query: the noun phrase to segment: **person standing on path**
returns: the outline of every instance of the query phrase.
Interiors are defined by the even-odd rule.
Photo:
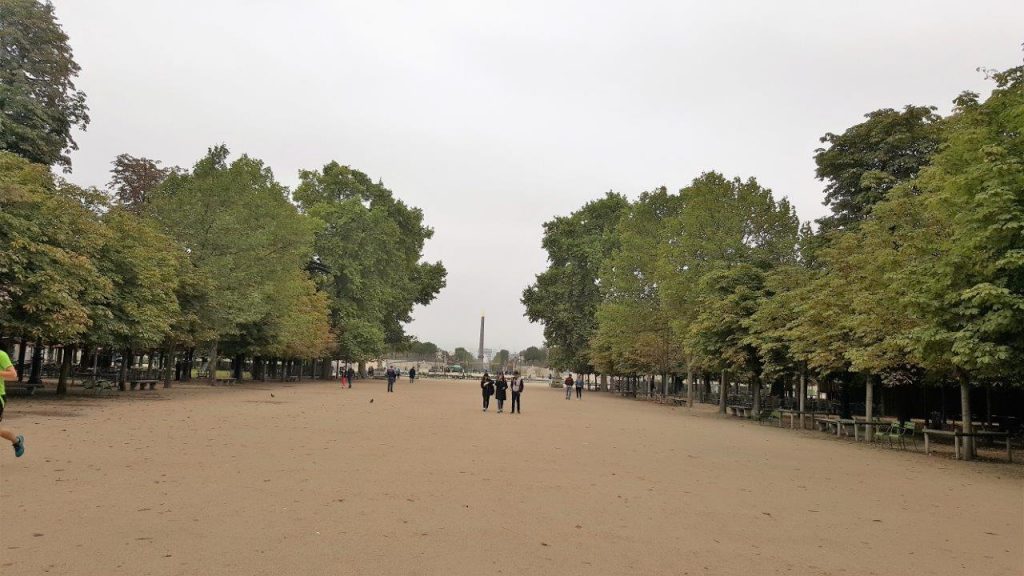
[[[495,384],[495,398],[497,401],[497,413],[502,413],[504,401],[506,400],[506,391],[508,388],[508,384],[504,374],[502,373]]]
[[[354,379],[355,375],[355,371],[350,365],[347,371],[348,388],[352,388],[352,380]]]
[[[408,374],[410,383],[412,383],[415,379],[417,372],[415,367],[412,368],[411,367]]]
[[[397,377],[397,373],[393,367],[389,367],[386,372],[387,384],[387,392],[389,393],[393,392],[394,384]]]
[[[571,372],[570,372],[564,380],[565,394],[565,399],[570,400],[571,398],[572,390],[574,383]]]
[[[521,396],[524,383],[523,378],[520,377],[518,372],[514,372],[512,382],[510,386],[512,396],[511,413],[514,414],[518,411],[521,415]]]
[[[485,372],[481,380],[481,387],[483,399],[483,411],[486,412],[489,406],[490,397],[494,394],[495,389],[494,384],[486,372]]]
[[[578,378],[575,382],[576,398],[581,400],[582,396],[582,392],[584,381],[583,374],[579,374]]]
[[[1,423],[6,400],[5,391],[5,380],[16,381],[18,377],[17,372],[12,363],[9,357],[5,351],[0,350],[0,421]],[[11,442],[15,453],[15,457],[21,457],[24,453],[25,449],[24,438],[22,435],[16,435],[14,431],[0,426],[0,437],[1,437]]]

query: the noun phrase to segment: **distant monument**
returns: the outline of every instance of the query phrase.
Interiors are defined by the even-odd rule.
[[[484,343],[485,321],[485,317],[483,312],[481,316],[480,327],[479,341],[478,360],[483,364],[484,362],[485,354]]]

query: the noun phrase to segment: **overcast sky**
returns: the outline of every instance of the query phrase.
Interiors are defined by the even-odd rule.
[[[122,152],[188,167],[217,142],[266,161],[281,181],[294,187],[299,168],[312,169],[334,160],[380,179],[404,201],[421,208],[436,234],[426,247],[426,259],[445,261],[449,285],[430,306],[416,309],[409,333],[447,348],[476,346],[480,311],[487,311],[487,347],[515,350],[543,343],[541,327],[525,320],[519,294],[547,264],[540,245],[543,223],[613,189],[631,197],[662,184],[678,190],[704,170],[719,170],[730,176],[753,176],[795,204],[802,220],[815,219],[825,212],[812,158],[821,134],[842,131],[876,108],[929,103],[948,113],[950,100],[965,88],[987,94],[990,85],[975,68],[1006,68],[1021,63],[1024,37],[1024,1],[701,2],[585,1],[444,1],[58,0],[54,3],[82,71],[77,85],[87,93],[92,123],[79,137],[71,180],[82,185],[105,185],[111,160]]]

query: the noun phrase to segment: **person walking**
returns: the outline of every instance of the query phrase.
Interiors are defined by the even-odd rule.
[[[483,411],[486,412],[489,407],[490,397],[494,394],[495,390],[494,384],[487,373],[485,372],[481,380],[481,387],[483,399]]]
[[[515,372],[510,386],[511,392],[511,409],[510,413],[514,414],[518,412],[521,414],[521,396],[523,391],[524,383],[523,378],[520,377],[518,372]]]
[[[415,367],[410,368],[410,369],[408,374],[410,383],[412,383],[415,379],[417,372]]]
[[[6,351],[0,350],[0,422],[2,422],[4,408],[6,400],[5,389],[5,380],[16,381],[18,377],[17,372],[12,363]],[[0,437],[1,437],[11,442],[16,457],[20,457],[24,454],[25,448],[24,437],[5,427],[0,427]]]
[[[495,398],[497,401],[497,412],[502,414],[504,401],[506,400],[506,392],[508,388],[508,384],[504,374],[502,373],[495,384]]]
[[[394,384],[397,377],[397,372],[393,367],[389,367],[386,372],[387,384],[387,392],[389,393],[393,392]]]
[[[564,380],[565,396],[565,400],[570,400],[574,383],[571,372],[570,372]]]
[[[577,400],[582,398],[582,391],[584,383],[584,378],[583,374],[578,374],[578,378],[575,382],[575,386],[576,396]]]
[[[347,371],[348,388],[352,388],[352,382],[356,374],[355,370],[350,365]]]

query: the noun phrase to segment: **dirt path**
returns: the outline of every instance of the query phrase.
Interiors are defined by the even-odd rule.
[[[323,383],[212,388],[181,388],[101,399],[10,398],[5,423],[26,434],[28,454],[17,461],[6,447],[0,457],[0,575],[120,575],[553,574],[584,574],[1013,575],[1024,574],[1024,466],[962,462],[840,442],[812,432],[801,433],[721,418],[704,409],[670,408],[593,393],[567,402],[559,390],[528,388],[522,415],[481,413],[476,382],[402,382],[390,396],[379,381],[345,390]]]

